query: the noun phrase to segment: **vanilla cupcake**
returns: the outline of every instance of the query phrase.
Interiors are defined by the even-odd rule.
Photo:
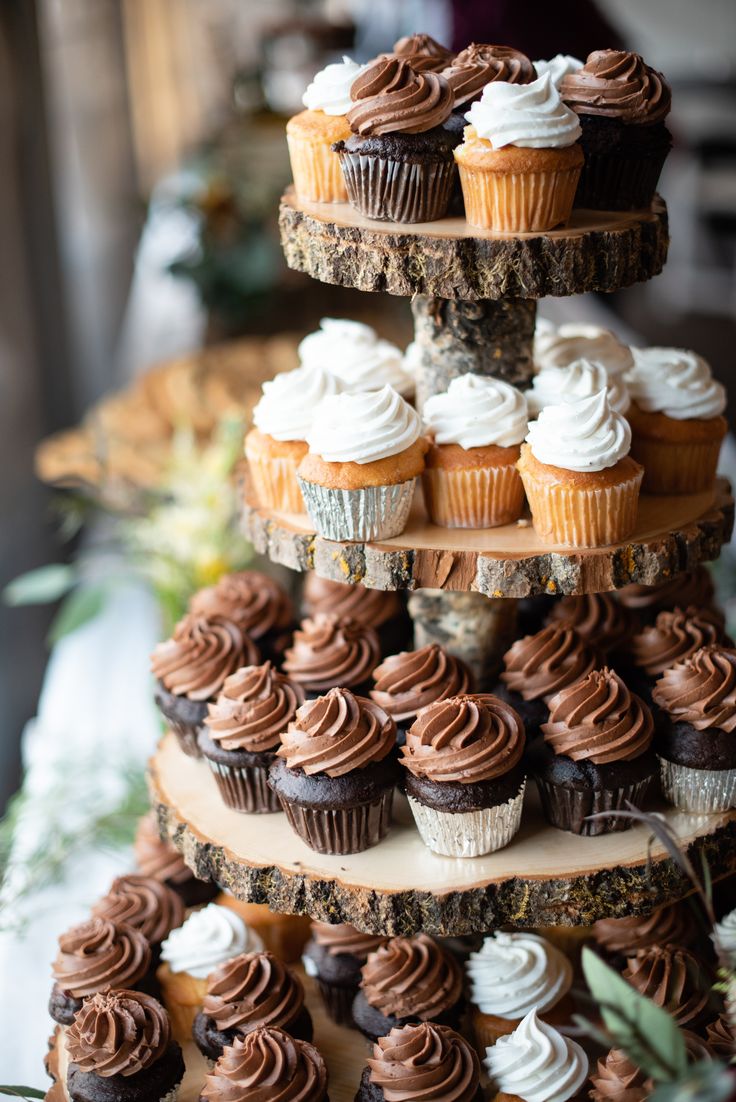
[[[536,531],[547,542],[580,547],[601,547],[626,539],[635,528],[642,469],[629,455],[631,430],[625,418],[610,408],[606,391],[602,390],[593,396],[546,407],[531,425],[518,464]]]
[[[535,1011],[531,1009],[513,1033],[502,1036],[495,1044],[487,1049],[484,1064],[497,1092],[491,1099],[500,1102],[576,1102],[587,1096],[586,1086],[589,1070],[588,1058],[578,1043],[562,1035],[552,1026],[539,1019]]]
[[[399,535],[406,525],[412,501],[416,477],[422,473],[428,443],[422,435],[419,414],[391,387],[387,385],[380,390],[353,394],[339,394],[322,401],[308,437],[309,450],[299,466],[298,478],[307,511],[319,535],[327,539],[364,541],[388,538]]]
[[[318,405],[325,397],[336,394],[341,388],[337,377],[325,368],[313,363],[278,375],[263,384],[262,397],[253,410],[253,427],[245,437],[245,452],[255,493],[261,506],[287,512],[303,513],[303,503],[296,475],[297,466],[307,451],[306,439]]]
[[[350,136],[351,131],[345,116],[351,107],[350,88],[363,68],[346,56],[341,62],[329,65],[317,73],[302,97],[306,109],[288,120],[286,129],[288,146],[295,189],[299,199],[325,203],[346,202],[347,194],[338,158],[332,151],[332,144]]]
[[[371,326],[352,320],[337,318],[322,318],[318,329],[305,337],[299,344],[298,352],[302,365],[326,370],[337,379],[339,390],[351,393],[378,389],[387,384],[409,401],[413,398],[415,382],[412,372],[407,368],[404,355],[397,346],[379,336]]]
[[[538,318],[535,332],[534,349],[534,361],[538,370],[548,367],[564,367],[580,359],[600,364],[605,369],[610,381],[614,379],[618,380],[635,365],[632,350],[611,331],[598,325],[583,323],[566,323],[558,327],[543,319]]]
[[[432,396],[424,404],[423,413],[425,428],[432,441],[422,478],[425,506],[432,522],[449,528],[486,528],[511,523],[521,515],[524,501],[524,491],[516,465],[527,429],[528,414],[526,400],[521,392],[502,380],[469,373],[452,379],[446,392]]]
[[[544,368],[532,379],[532,387],[525,392],[530,419],[536,418],[544,407],[591,396],[606,389],[610,409],[625,415],[630,405],[630,398],[627,387],[623,380],[614,376],[610,379],[603,365],[580,358],[563,367],[550,366]]]
[[[471,225],[506,232],[545,231],[568,221],[583,162],[583,154],[578,142],[581,132],[577,115],[563,104],[548,73],[529,84],[494,82],[487,85],[480,100],[472,104],[466,118],[470,125],[465,130],[463,144],[455,149],[455,158],[459,167],[467,220]]]
[[[669,494],[702,492],[713,487],[721,444],[727,430],[727,422],[722,415],[726,405],[725,387],[713,379],[709,364],[693,352],[672,348],[633,349],[634,366],[626,376],[632,400],[628,416],[632,429],[632,456],[644,466],[643,489],[648,492]]]
[[[583,61],[571,55],[558,53],[553,58],[534,61],[534,67],[539,78],[548,73],[555,88],[559,89],[566,76],[577,72],[583,68]]]

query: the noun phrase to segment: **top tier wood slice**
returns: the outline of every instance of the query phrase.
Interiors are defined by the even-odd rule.
[[[288,266],[325,283],[402,296],[425,295],[448,299],[482,300],[510,298],[537,299],[547,296],[561,297],[591,291],[611,292],[660,274],[666,259],[669,240],[666,204],[657,196],[650,210],[630,212],[602,212],[575,209],[568,227],[543,233],[511,235],[476,229],[459,217],[415,225],[386,223],[366,218],[347,204],[318,204],[298,200],[290,187],[282,198],[280,209],[281,242]]]

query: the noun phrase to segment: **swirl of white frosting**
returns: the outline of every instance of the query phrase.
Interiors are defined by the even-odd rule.
[[[498,81],[487,84],[480,99],[472,104],[465,118],[475,129],[479,137],[488,140],[495,150],[510,145],[529,148],[559,148],[573,145],[582,134],[577,114],[563,103],[550,75],[546,74],[529,84],[514,84]]]
[[[305,365],[294,370],[281,373],[263,384],[262,396],[253,411],[253,422],[260,431],[278,440],[285,441],[304,441],[312,423],[316,408],[323,398],[338,393],[341,388],[338,378],[319,366]]]
[[[711,937],[722,963],[732,968],[736,965],[736,910],[731,910],[721,921],[716,923]]]
[[[631,442],[631,429],[625,418],[610,408],[606,390],[602,390],[589,397],[565,401],[557,405],[546,406],[540,413],[538,419],[530,424],[527,437],[532,453],[539,462],[577,472],[590,472],[599,471],[612,466],[629,453]]]
[[[534,66],[539,76],[549,73],[555,87],[559,89],[564,77],[581,69],[584,63],[579,59],[571,55],[558,54],[550,59],[534,61]]]
[[[299,356],[303,364],[317,365],[339,378],[342,390],[357,392],[377,389],[388,383],[404,397],[412,396],[415,381],[405,366],[403,353],[396,345],[380,338],[372,327],[352,320],[325,318],[320,321],[320,328],[303,339],[299,346]]]
[[[538,368],[566,366],[579,358],[602,364],[611,379],[628,371],[634,366],[634,358],[631,349],[621,341],[609,330],[595,325],[578,323],[565,323],[558,328],[550,327],[540,331],[538,322],[534,345],[534,359]]]
[[[247,926],[239,915],[229,908],[211,903],[200,910],[192,912],[181,927],[174,929],[162,944],[161,957],[170,967],[173,973],[185,972],[196,978],[206,978],[217,965],[242,953],[260,951],[264,948],[260,937]]]
[[[307,440],[311,452],[330,462],[347,462],[368,463],[395,455],[410,447],[421,434],[421,422],[418,413],[391,387],[387,385],[380,390],[357,393],[343,393],[324,399],[317,411]]]
[[[330,116],[346,115],[353,105],[350,95],[351,86],[364,67],[344,55],[341,63],[330,64],[316,74],[304,93],[302,99],[305,107],[310,110],[320,110]]]
[[[618,377],[609,378],[604,366],[581,358],[563,367],[544,367],[533,379],[532,386],[526,393],[530,417],[536,417],[544,407],[574,398],[587,397],[607,388],[609,406],[618,413],[625,414],[630,405],[630,396],[625,382]]]
[[[673,348],[652,347],[644,349],[633,348],[634,366],[625,377],[633,400],[644,412],[660,412],[676,420],[707,419],[720,415],[726,407],[726,389],[713,378],[708,363],[694,352]]]
[[[482,1013],[494,1015],[513,1020],[524,1018],[533,1008],[541,1012],[556,1005],[570,989],[573,979],[572,966],[567,957],[542,937],[533,934],[497,932],[485,939],[480,950],[471,954],[465,966],[470,985],[472,1001]]]
[[[500,1037],[495,1044],[486,1050],[485,1064],[488,1072],[499,1092],[521,1098],[526,1102],[565,1102],[575,1096],[587,1079],[589,1070],[588,1058],[579,1044],[538,1019],[533,1009],[527,1015],[512,1034]]]
[[[447,391],[430,397],[424,404],[423,413],[425,427],[432,435],[437,444],[458,444],[465,449],[494,445],[507,447],[519,444],[524,440],[528,425],[527,399],[519,390],[504,381],[489,377],[469,373],[452,379]]]

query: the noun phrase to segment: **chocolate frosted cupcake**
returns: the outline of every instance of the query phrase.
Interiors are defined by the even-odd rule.
[[[179,895],[186,907],[193,907],[210,901],[219,893],[219,887],[214,882],[197,879],[184,861],[181,855],[172,844],[161,840],[155,813],[151,811],[139,819],[134,842],[134,855],[138,869],[143,876],[153,878],[169,887]]]
[[[632,583],[616,591],[615,595],[618,601],[634,613],[641,624],[653,624],[659,611],[692,606],[702,610],[706,608],[720,618],[721,626],[725,622],[718,610],[713,607],[715,592],[711,574],[705,566],[700,565],[693,571],[680,572],[667,580],[654,585]]]
[[[713,814],[736,806],[736,665],[736,651],[711,644],[698,650],[689,658],[666,670],[653,689],[653,699],[670,720],[667,728],[658,739],[657,751],[660,759],[662,787],[666,798],[682,811]]]
[[[289,640],[295,619],[293,605],[286,591],[270,576],[260,571],[247,570],[224,575],[215,585],[199,590],[189,601],[189,612],[208,619],[223,618],[234,623],[257,644],[264,656],[279,660]]]
[[[416,1022],[430,1022],[442,1025],[456,1026],[463,1009],[463,979],[460,966],[453,956],[424,933],[412,938],[398,937],[389,940],[387,944],[369,955],[361,971],[361,986],[353,1004],[353,1019],[356,1027],[374,1042],[394,1029]]]
[[[209,1059],[216,1060],[226,1046],[231,1045],[237,1036],[241,1037],[264,1027],[278,1028],[298,1039],[311,1041],[313,1033],[312,1020],[304,1001],[304,991],[299,978],[271,953],[260,952],[240,955],[221,964],[209,975],[202,1010],[195,1018],[192,1031],[194,1039],[201,1052]]]
[[[562,624],[574,628],[586,644],[605,657],[614,656],[627,646],[636,625],[634,619],[612,594],[605,592],[565,597],[554,603],[547,618],[547,625]]]
[[[157,705],[178,739],[182,750],[191,757],[200,757],[196,738],[206,718],[208,702],[214,699],[228,676],[241,666],[257,664],[260,658],[258,649],[247,634],[231,621],[220,617],[209,619],[189,613],[178,622],[170,639],[157,645],[151,657],[151,669],[158,682],[155,698]]]
[[[331,613],[319,612],[313,617],[304,620],[294,634],[292,646],[286,650],[282,668],[290,679],[302,687],[310,699],[335,687],[347,688],[359,695],[367,695],[371,674],[380,661],[380,645],[375,631],[353,619],[344,618]]]
[[[669,1012],[680,1026],[698,1031],[712,1014],[710,990],[712,980],[706,973],[702,961],[683,947],[654,945],[629,958],[623,976],[638,992]]]
[[[150,946],[142,933],[124,925],[119,925],[107,918],[95,917],[63,933],[58,940],[59,949],[52,967],[54,981],[49,1004],[49,1015],[59,1024],[70,1025],[76,1012],[81,1009],[83,999],[109,987],[131,988],[139,985],[149,973],[152,957]]]
[[[238,811],[254,813],[276,812],[280,810],[279,801],[268,785],[268,770],[280,745],[280,735],[294,717],[297,709],[304,701],[304,692],[301,686],[275,670],[269,661],[260,666],[243,667],[227,678],[216,701],[209,705],[207,721],[198,738],[199,749],[210,766],[225,804]]]
[[[412,624],[401,596],[398,591],[385,591],[368,588],[360,584],[353,585],[324,579],[311,570],[306,574],[302,597],[305,616],[312,617],[320,611],[354,620],[363,626],[375,630],[378,635],[382,654],[393,654],[409,643],[412,633]]]
[[[423,709],[407,733],[401,761],[406,770],[404,784],[409,803],[422,839],[433,852],[452,857],[473,857],[492,852],[507,845],[519,829],[526,781],[522,760],[525,744],[523,724],[519,716],[507,703],[492,695],[458,696],[439,701]]]
[[[654,727],[651,713],[642,700],[630,692],[617,674],[605,666],[559,692],[550,702],[550,718],[542,727],[543,740],[538,740],[530,749],[531,766],[539,790],[545,817],[555,827],[578,834],[597,835],[631,828],[632,820],[616,816],[615,812],[629,806],[642,807],[657,775],[657,760],[651,749]],[[605,817],[588,819],[599,814]]]
[[[706,1042],[712,1053],[718,1058],[731,1062],[736,1054],[736,1034],[733,1026],[728,1016],[722,1013],[706,1026]]]
[[[70,1102],[172,1102],[184,1075],[185,1068],[180,1045],[172,1039],[168,1014],[158,1001],[138,991],[121,989],[107,991],[85,998],[65,1038],[69,1061],[67,1091]]]
[[[620,50],[598,50],[589,55],[583,68],[565,76],[560,89],[563,101],[577,113],[580,119],[585,163],[576,195],[577,206],[606,210],[631,210],[648,207],[653,198],[662,168],[672,143],[671,135],[663,123],[672,106],[670,89],[662,74],[648,66],[638,54]]]
[[[351,88],[352,107],[346,118],[353,132],[350,138],[334,143],[333,149],[339,155],[350,203],[362,214],[372,218],[397,222],[424,222],[442,218],[447,211],[456,175],[453,150],[460,137],[443,126],[452,112],[454,97],[450,86],[442,76],[430,70],[416,71],[409,62],[397,57],[381,57],[372,63],[358,76]]]
[[[328,1102],[327,1090],[328,1076],[324,1061],[316,1048],[310,1044],[295,1039],[280,1029],[264,1028],[250,1033],[243,1039],[237,1038],[223,1052],[206,1080],[199,1102],[265,1102],[272,1099],[281,1102]]]
[[[368,955],[387,943],[387,937],[364,934],[348,924],[330,924],[313,921],[311,929],[311,938],[305,947],[302,959],[306,973],[316,979],[324,1002],[330,1016],[339,1024],[351,1025],[352,1021],[352,1003],[359,987],[362,967],[365,963]]]
[[[503,657],[504,669],[494,693],[509,703],[522,717],[528,741],[538,735],[542,724],[549,718],[549,700],[561,690],[583,678],[595,668],[598,657],[572,626],[551,624],[535,634],[517,640]]]
[[[445,1102],[481,1102],[483,1094],[480,1084],[480,1066],[476,1054],[465,1039],[449,1027],[425,1022],[392,1029],[388,1035],[378,1039],[362,1076],[354,1102],[414,1102],[418,1099],[436,1099]]]
[[[122,924],[139,931],[146,939],[151,947],[155,963],[161,943],[166,939],[171,931],[183,923],[186,909],[181,898],[175,891],[153,878],[134,874],[128,874],[114,879],[107,894],[92,907],[92,916],[110,919],[118,925]]]
[[[611,1049],[606,1056],[598,1059],[596,1071],[590,1076],[591,1090],[589,1096],[591,1102],[648,1102],[655,1085],[630,1060],[622,1049]]]
[[[282,745],[269,772],[269,784],[277,795],[292,827],[308,846],[320,853],[345,854],[359,852],[377,844],[387,833],[390,823],[394,786],[399,776],[394,754],[396,730],[393,720],[372,701],[354,695],[346,689],[337,688],[302,706],[281,737]]]
[[[437,41],[427,33],[417,33],[402,37],[394,43],[392,53],[386,56],[393,57],[408,62],[415,72],[442,72],[452,61],[453,56],[452,51]]]
[[[615,959],[617,963],[624,963],[621,959],[658,945],[690,946],[694,941],[697,931],[691,915],[684,904],[679,903],[660,907],[647,916],[630,916],[598,920],[593,926],[593,934],[596,942],[606,955]]]
[[[711,644],[724,642],[721,619],[718,614],[706,608],[701,610],[691,606],[684,610],[678,607],[671,611],[663,611],[658,614],[655,623],[644,627],[630,640],[630,656],[633,669],[629,684],[635,681],[637,690],[649,704],[655,682],[667,669],[689,658],[702,647]]]
[[[415,720],[419,711],[431,704],[449,697],[472,692],[473,685],[472,673],[462,660],[450,654],[438,644],[433,643],[414,651],[402,652],[386,658],[373,672],[375,687],[370,693],[371,698],[396,721],[400,744],[404,741],[406,730]]]

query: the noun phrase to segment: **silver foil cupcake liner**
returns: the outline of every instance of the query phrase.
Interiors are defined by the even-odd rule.
[[[661,783],[664,797],[681,811],[692,813],[712,814],[726,811],[736,807],[736,769],[718,770],[697,769],[672,762],[660,756]]]
[[[282,801],[281,805],[292,828],[310,848],[319,853],[341,855],[361,852],[378,844],[385,836],[390,826],[394,788],[385,791],[377,801],[348,808],[312,808],[300,805],[292,801]]]
[[[386,159],[380,157],[342,151],[339,155],[349,201],[360,213],[373,219],[406,223],[434,221],[445,216],[452,196],[456,173],[455,161],[424,161],[416,163]]]
[[[518,831],[520,826],[526,781],[524,781],[516,797],[494,807],[464,812],[445,812],[423,804],[411,796],[407,797],[419,832],[425,845],[433,852],[444,856],[464,858],[471,858],[494,852],[508,845]]]
[[[207,759],[208,764],[213,774],[225,805],[239,812],[260,814],[277,812],[281,810],[280,802],[267,783],[268,769],[248,766],[231,766]]]
[[[318,535],[326,539],[362,542],[398,536],[406,526],[413,498],[415,479],[388,486],[370,486],[354,490],[326,488],[317,483],[298,478],[307,511]]]
[[[594,836],[631,829],[633,820],[613,814],[604,818],[589,820],[588,816],[628,810],[628,803],[642,809],[654,778],[647,777],[640,781],[613,789],[575,789],[551,783],[537,776],[536,780],[546,820],[554,827],[583,836]]]

